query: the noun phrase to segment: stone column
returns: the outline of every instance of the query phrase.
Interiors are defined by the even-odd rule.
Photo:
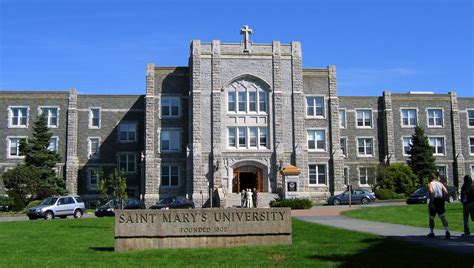
[[[67,117],[67,135],[66,158],[66,190],[71,194],[77,194],[78,188],[77,179],[78,181],[78,171],[79,161],[77,155],[77,122],[78,118],[77,103],[77,93],[75,88],[69,89],[69,97]]]
[[[222,103],[225,99],[221,91],[222,87],[221,80],[221,61],[220,40],[212,40],[212,65],[211,69],[212,83],[212,92],[211,99],[212,107],[211,105],[212,113],[211,111],[212,121],[211,125],[212,133],[212,139],[213,173],[214,187],[217,188],[222,187],[223,166],[222,151],[222,135],[226,130],[223,124],[224,119],[222,115],[223,111],[222,108],[226,106]]]
[[[281,60],[281,45],[279,41],[273,41],[272,45],[273,49],[273,100],[269,99],[270,102],[273,101],[273,110],[268,110],[273,116],[272,127],[270,127],[269,135],[273,140],[273,145],[274,155],[272,173],[275,179],[273,187],[271,188],[283,190],[283,183],[281,174],[275,168],[280,165],[280,161],[285,161],[284,150],[284,138],[283,131],[284,127],[283,114],[283,109],[282,109],[284,102],[283,98]]]
[[[461,135],[458,103],[457,96],[456,92],[450,92],[451,108],[451,114],[452,126],[453,152],[454,162],[453,169],[454,176],[453,184],[459,187],[462,185],[462,179],[465,175],[465,161],[462,150]]]
[[[396,162],[395,145],[394,129],[393,120],[392,100],[390,91],[383,91],[384,114],[384,127],[385,143],[384,145],[386,149],[385,151],[386,155],[385,156],[385,160],[386,164],[394,163]]]
[[[342,152],[340,148],[340,136],[339,113],[339,103],[337,91],[336,66],[328,66],[329,84],[329,99],[328,116],[330,121],[329,124],[329,134],[331,145],[327,147],[330,149],[331,161],[331,169],[328,173],[332,175],[332,179],[330,176],[330,181],[329,185],[331,185],[331,180],[333,184],[333,189],[329,189],[335,192],[339,192],[345,190],[344,179],[344,158]]]

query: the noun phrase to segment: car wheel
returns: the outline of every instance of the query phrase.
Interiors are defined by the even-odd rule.
[[[370,201],[370,200],[366,198],[362,198],[361,203],[364,205],[368,204]]]
[[[44,215],[44,219],[47,220],[52,220],[54,217],[53,213],[51,211],[47,211]]]
[[[341,204],[341,200],[337,198],[336,197],[333,201],[333,205],[337,206]]]
[[[38,218],[34,217],[29,217],[29,220],[36,220]]]
[[[455,201],[455,197],[451,195],[449,195],[448,201],[449,203],[453,203]]]
[[[78,210],[75,210],[74,214],[74,218],[81,218],[83,214],[81,210],[80,209],[76,209]]]

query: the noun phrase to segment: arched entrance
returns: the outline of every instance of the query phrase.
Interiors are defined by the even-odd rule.
[[[264,191],[264,186],[263,171],[259,168],[254,166],[246,165],[233,169],[233,187],[232,192],[239,192],[245,189],[249,188],[251,189],[256,188],[258,192]]]

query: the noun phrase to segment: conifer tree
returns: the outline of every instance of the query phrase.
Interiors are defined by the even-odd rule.
[[[427,183],[429,174],[435,172],[433,173],[437,173],[437,169],[435,163],[435,159],[433,155],[433,149],[430,145],[427,137],[424,133],[424,129],[420,126],[416,126],[414,135],[412,137],[412,143],[410,146],[410,158],[408,161],[408,163],[411,168],[413,172],[418,178],[418,184],[423,185]]]

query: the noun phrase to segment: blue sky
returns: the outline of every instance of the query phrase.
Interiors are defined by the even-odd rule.
[[[336,64],[339,95],[380,95],[384,89],[394,92],[429,91],[440,93],[455,91],[461,96],[474,97],[473,70],[473,5],[471,0],[389,0],[277,1],[223,1],[95,0],[69,1],[61,0],[0,0],[0,90],[65,90],[74,87],[81,93],[114,94],[145,94],[145,63],[154,63],[158,66],[187,66],[190,40],[197,39],[207,42],[216,39],[226,42],[240,42],[239,28],[248,24],[254,31],[251,38],[254,43],[269,43],[273,40],[279,40],[283,43],[298,41],[302,42],[304,68],[318,68]]]

